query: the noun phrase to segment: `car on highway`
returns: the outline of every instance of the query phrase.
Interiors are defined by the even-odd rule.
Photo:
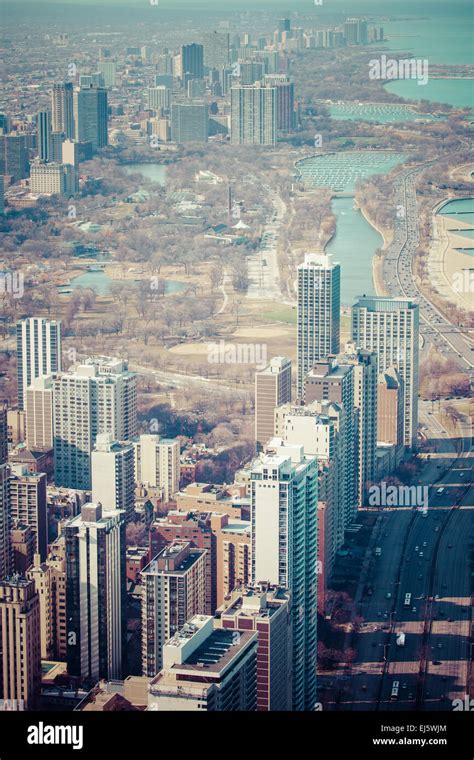
[[[438,660],[433,660],[432,663],[435,667],[436,666],[442,665],[442,662]]]

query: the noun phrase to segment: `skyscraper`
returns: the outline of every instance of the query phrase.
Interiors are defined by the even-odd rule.
[[[304,378],[319,359],[339,353],[340,331],[340,264],[333,263],[331,255],[307,253],[304,261],[298,268],[297,360],[298,364],[297,391],[298,398],[304,398]]]
[[[352,337],[355,344],[376,353],[378,358],[378,371],[384,372],[391,367],[396,367],[403,381],[404,404],[404,444],[410,448],[416,445],[418,421],[418,372],[419,350],[419,305],[407,299],[367,297],[363,296],[352,308]]]
[[[108,144],[108,116],[107,89],[100,87],[90,86],[84,87],[76,88],[74,92],[74,113],[75,137],[76,141],[91,141],[93,151],[104,147]]]
[[[193,548],[190,542],[175,541],[160,552],[142,572],[143,591],[142,600],[142,665],[143,675],[152,677],[159,673],[163,665],[163,647],[167,640],[172,636],[191,618],[197,614],[204,614],[206,602],[206,550]]]
[[[171,92],[169,88],[163,85],[159,86],[149,87],[147,91],[147,95],[148,107],[160,113],[163,109],[168,110],[170,106],[170,96]]]
[[[27,177],[29,173],[28,151],[25,134],[21,134],[11,133],[13,134],[0,135],[0,175],[7,175],[12,177],[12,182],[16,182]]]
[[[47,556],[48,538],[46,481],[46,473],[29,474],[27,466],[20,464],[12,464],[11,469],[11,475],[9,484],[10,494],[10,509],[11,519],[30,526],[33,530],[35,537],[35,550],[44,562]]]
[[[182,78],[184,78],[186,74],[191,75],[192,78],[203,79],[203,46],[199,44],[193,43],[191,44],[182,46],[181,51],[181,64]]]
[[[132,443],[120,443],[114,440],[110,433],[97,434],[95,447],[92,453],[91,458],[92,500],[95,503],[101,503],[105,510],[122,510],[125,514],[125,520],[129,521],[134,517],[135,495],[134,466],[134,449]]]
[[[257,451],[262,450],[265,443],[274,437],[274,412],[276,407],[291,401],[291,361],[284,357],[279,356],[272,359],[266,368],[255,373],[255,436]]]
[[[7,402],[0,402],[0,578],[8,576],[12,569],[12,553],[10,537],[11,519],[9,501],[9,479],[10,471],[7,462]]]
[[[292,637],[291,614],[291,595],[280,588],[261,584],[247,589],[235,590],[221,607],[218,616],[218,625],[227,630],[241,631],[248,630],[258,631],[257,666],[257,711],[291,711],[292,691]]]
[[[275,439],[267,445],[267,451],[251,469],[252,563],[252,579],[255,584],[262,579],[290,590],[292,599],[292,620],[293,652],[292,669],[293,679],[292,710],[315,710],[316,695],[317,555],[317,483],[318,471],[316,457],[305,456],[302,446],[285,445],[281,439]]]
[[[26,423],[26,442],[28,447],[34,449],[51,449],[53,446],[53,401],[52,380],[51,375],[33,379],[26,390],[25,401]]]
[[[376,353],[363,349],[359,349],[352,343],[347,343],[343,354],[338,359],[339,364],[353,366],[354,392],[354,405],[358,412],[358,495],[359,506],[363,505],[367,489],[367,484],[375,479],[376,467],[377,425],[377,395],[378,363]]]
[[[38,140],[38,154],[41,161],[49,161],[51,157],[51,112],[47,110],[43,110],[38,113],[37,118]]]
[[[206,103],[173,103],[171,106],[171,137],[173,141],[177,143],[198,142],[202,143],[207,142],[209,129],[208,124],[208,107]]]
[[[39,554],[35,554],[33,561],[26,574],[29,579],[34,581],[36,590],[39,596],[41,655],[41,659],[66,660],[67,654],[66,625],[66,582],[65,537],[61,536],[51,546],[51,550],[45,562],[42,562]]]
[[[119,679],[123,677],[126,641],[126,583],[125,560],[125,525],[123,512],[117,510],[103,511],[100,504],[90,503],[83,505],[81,514],[69,521],[64,528],[66,547],[66,577],[67,647],[68,674],[90,681],[94,685],[100,678]]]
[[[36,708],[41,686],[41,662],[39,628],[40,624],[39,599],[32,581],[16,576],[9,579],[0,580],[0,651],[2,655],[0,659],[0,695],[5,700],[17,700],[18,709],[31,709]]]
[[[61,370],[61,322],[42,318],[31,317],[20,320],[16,326],[17,364],[18,392],[18,405],[20,409],[24,409],[26,389],[35,378],[41,377]]]
[[[180,472],[180,444],[178,439],[167,439],[155,434],[142,434],[134,441],[135,477],[137,482],[155,488],[162,489],[163,499],[167,501],[179,490]]]
[[[277,113],[277,87],[263,87],[258,83],[252,86],[237,86],[231,88],[231,143],[237,145],[267,145],[272,146],[276,144]]]
[[[288,132],[295,128],[295,108],[294,83],[288,76],[284,75],[271,74],[264,77],[265,86],[276,87],[277,91],[277,102],[276,106],[277,116],[277,130],[284,132]]]
[[[52,97],[52,131],[58,133],[64,133],[65,138],[74,139],[74,122],[73,99],[73,84],[70,82],[53,84]]]
[[[137,431],[136,375],[128,371],[127,363],[121,360],[105,357],[92,357],[67,372],[53,374],[55,484],[60,486],[89,490],[91,486],[91,455],[98,433],[111,433],[114,440],[122,441],[131,440]]]

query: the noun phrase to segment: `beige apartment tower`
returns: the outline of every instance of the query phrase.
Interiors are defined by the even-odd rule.
[[[18,709],[34,709],[39,694],[41,679],[41,661],[39,631],[40,625],[39,599],[33,581],[18,577],[0,581],[0,649],[2,653],[0,669],[0,695],[5,700],[17,700]]]
[[[33,449],[49,449],[53,448],[53,388],[51,376],[45,376],[33,380],[26,390],[25,402],[26,418],[26,440],[28,448]]]
[[[256,372],[255,377],[255,435],[257,452],[263,450],[264,444],[274,436],[274,417],[275,407],[291,402],[291,361],[285,357],[278,356],[273,358],[265,369]]]
[[[41,562],[40,554],[35,554],[33,564],[27,572],[27,577],[34,582],[36,590],[39,596],[40,622],[41,658],[66,661],[67,657],[66,610],[66,570],[65,539],[62,535],[51,545],[51,549],[46,562]]]

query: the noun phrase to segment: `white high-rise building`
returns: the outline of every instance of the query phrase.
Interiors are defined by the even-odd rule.
[[[297,328],[297,357],[298,365],[297,392],[298,398],[304,398],[304,378],[319,359],[339,353],[340,333],[340,264],[333,263],[331,255],[307,253],[304,262],[298,266],[298,305]]]
[[[84,505],[80,514],[67,523],[64,529],[66,544],[66,571],[67,651],[68,673],[89,681],[94,685],[100,678],[111,679],[122,679],[126,642],[126,585],[125,562],[125,530],[124,513],[118,510],[103,511],[100,504],[89,503]]]
[[[149,108],[158,111],[162,109],[168,110],[170,107],[170,102],[171,90],[162,84],[161,86],[149,87],[147,91],[147,100]]]
[[[101,504],[106,510],[124,510],[126,521],[132,520],[134,513],[134,492],[135,488],[134,475],[134,446],[130,443],[123,443],[115,441],[110,433],[102,433],[97,435],[95,447],[91,456],[92,478],[92,502]]]
[[[142,434],[134,441],[135,457],[135,476],[136,482],[155,488],[162,489],[163,498],[166,502],[179,490],[180,474],[180,445],[178,439],[166,439],[154,434]]]
[[[331,570],[336,552],[343,543],[345,529],[353,517],[356,505],[356,497],[353,486],[354,480],[347,477],[353,470],[353,460],[350,455],[354,448],[352,429],[348,421],[348,416],[343,406],[334,402],[325,401],[321,402],[314,401],[307,405],[301,406],[288,404],[280,406],[275,412],[275,436],[281,438],[289,445],[302,445],[306,455],[317,457],[320,472],[324,472],[324,467],[331,467],[335,474],[334,483],[328,498],[326,521],[325,558],[327,565],[327,573]]]
[[[277,128],[277,87],[264,87],[257,83],[251,86],[237,86],[231,88],[231,143],[235,145],[249,145],[272,146],[276,144]]]
[[[128,371],[127,363],[119,359],[104,357],[92,357],[67,372],[53,374],[53,403],[55,482],[59,486],[87,490],[91,489],[91,456],[98,433],[110,433],[115,441],[129,441],[137,434],[137,404],[136,375]]]
[[[317,595],[317,492],[318,468],[316,456],[305,456],[302,445],[285,445],[282,439],[274,438],[267,446],[266,451],[251,469],[252,571],[252,582],[266,581],[287,588],[291,592],[293,622],[293,710],[315,710],[316,695]]]
[[[42,318],[31,317],[20,320],[16,326],[17,362],[18,394],[18,405],[20,409],[24,409],[26,389],[35,378],[61,371],[61,322]]]
[[[419,306],[414,302],[403,298],[369,297],[364,296],[352,307],[352,339],[356,345],[376,353],[378,360],[378,372],[384,372],[393,366],[397,369],[403,381],[404,405],[404,442],[407,447],[415,446],[417,437],[418,417],[419,328]]]

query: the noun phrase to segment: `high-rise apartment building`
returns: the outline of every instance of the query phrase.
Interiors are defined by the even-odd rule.
[[[135,461],[135,479],[138,483],[162,490],[162,499],[167,502],[179,489],[180,475],[180,444],[178,439],[167,439],[155,434],[142,434],[133,441]]]
[[[64,528],[66,547],[66,602],[67,624],[67,653],[68,673],[86,680],[94,684],[101,678],[110,679],[119,679],[123,677],[126,642],[126,613],[125,528],[124,515],[120,510],[103,511],[100,504],[89,503],[82,506],[81,514],[69,521]]]
[[[149,108],[161,113],[162,110],[168,110],[170,107],[170,102],[171,90],[162,84],[161,86],[149,87],[147,90],[147,100]]]
[[[237,145],[249,145],[272,146],[276,144],[277,115],[277,87],[262,87],[260,83],[251,86],[237,86],[231,88],[231,143]]]
[[[0,135],[0,175],[9,175],[12,179],[12,183],[28,177],[29,172],[28,151],[26,137],[24,134],[11,133]]]
[[[0,694],[4,700],[17,700],[16,704],[26,709],[36,708],[40,691],[41,677],[41,660],[39,631],[40,625],[39,599],[33,582],[18,576],[0,580],[0,651],[2,655],[0,659]]]
[[[32,379],[30,384],[26,389],[24,400],[24,404],[26,415],[26,442],[29,449],[51,449],[53,446],[53,401],[52,378],[50,375]]]
[[[271,74],[264,77],[264,82],[265,86],[276,87],[277,91],[276,102],[277,120],[277,130],[284,132],[289,132],[295,128],[295,107],[294,82],[286,75]]]
[[[108,88],[115,87],[116,83],[116,66],[115,62],[111,61],[99,61],[97,68],[100,75],[104,87]]]
[[[262,450],[265,443],[274,436],[274,413],[276,407],[291,401],[291,361],[285,357],[278,356],[271,359],[267,367],[255,373],[255,436],[257,452]]]
[[[28,467],[22,464],[12,464],[9,486],[10,498],[10,511],[11,519],[30,526],[34,531],[36,546],[35,550],[40,556],[43,562],[46,558],[48,543],[47,498],[46,488],[47,482],[46,473],[28,474]]]
[[[404,402],[403,383],[399,373],[393,366],[384,372],[380,373],[377,384],[377,441],[381,443],[393,444],[398,447],[403,446],[404,410]]]
[[[204,74],[203,63],[203,45],[193,43],[191,44],[182,46],[181,51],[181,76],[190,75],[191,78],[202,79]]]
[[[8,454],[8,405],[6,401],[0,401],[0,466],[7,462]]]
[[[252,581],[257,584],[261,579],[289,590],[291,594],[293,614],[292,623],[293,649],[292,670],[293,674],[292,693],[292,710],[315,710],[316,697],[317,593],[317,489],[318,470],[316,457],[306,456],[302,446],[285,445],[281,439],[275,439],[267,445],[267,451],[253,467],[251,471],[252,547]]]
[[[212,616],[196,615],[185,623],[163,647],[163,669],[151,682],[149,688],[148,711],[256,711],[256,689],[257,635],[256,631],[229,631],[216,627]]]
[[[299,399],[304,398],[304,381],[307,374],[319,360],[329,355],[334,355],[339,352],[340,336],[340,264],[333,263],[331,255],[307,253],[304,262],[298,266],[297,356],[298,360],[297,393]]]
[[[18,394],[18,405],[20,409],[24,409],[26,389],[35,378],[41,377],[61,370],[61,322],[42,318],[31,317],[20,320],[16,326],[17,366]]]
[[[364,297],[359,299],[352,309],[352,340],[358,346],[376,352],[378,359],[378,371],[383,372],[394,366],[398,371],[403,383],[404,403],[404,445],[411,448],[416,445],[418,422],[419,321],[419,306],[414,302],[403,298]]]
[[[50,152],[51,126],[51,111],[43,110],[37,114],[37,133],[38,151],[39,159],[43,161],[49,161],[51,157]]]
[[[74,136],[76,141],[89,141],[92,145],[92,149],[95,150],[105,147],[108,143],[108,113],[107,90],[104,88],[90,85],[89,87],[82,87],[74,89],[74,123],[75,131]]]
[[[163,668],[163,647],[167,640],[172,636],[191,618],[197,614],[204,614],[206,602],[206,550],[193,548],[190,542],[182,541],[175,541],[160,552],[147,566],[142,572],[143,591],[142,596],[142,670],[144,676],[153,677]]]
[[[344,352],[338,359],[339,364],[353,366],[354,407],[358,410],[358,494],[359,506],[363,506],[369,483],[375,479],[376,467],[377,425],[377,397],[378,362],[376,353],[363,349],[359,349],[352,343],[347,343]]]
[[[209,130],[208,107],[206,103],[192,102],[194,103],[171,103],[171,137],[173,141],[177,143],[198,142],[202,143],[207,142]]]
[[[305,403],[331,401],[343,406],[345,413],[345,427],[348,444],[345,449],[345,458],[344,481],[346,487],[345,518],[345,528],[354,517],[359,500],[359,413],[355,406],[354,398],[355,372],[353,364],[339,364],[335,356],[329,356],[316,362],[313,368],[305,377],[304,391]]]
[[[205,560],[206,567],[205,578],[205,614],[213,615],[218,605],[217,598],[217,538],[211,526],[211,514],[173,511],[169,511],[165,517],[154,520],[150,527],[149,534],[149,559],[156,557],[163,549],[176,541],[183,542],[189,542],[192,546],[206,551]]]
[[[65,138],[74,139],[74,120],[73,97],[73,85],[70,81],[65,83],[58,83],[53,85],[52,96],[52,131],[58,133],[63,133]]]
[[[91,490],[91,455],[98,433],[110,433],[115,441],[130,441],[137,433],[136,375],[128,371],[127,363],[121,360],[107,357],[92,357],[67,372],[53,374],[53,400],[55,485],[85,490]]]
[[[230,596],[230,601],[226,601],[219,610],[216,623],[225,630],[244,631],[258,631],[257,664],[257,711],[290,711],[292,702],[292,624],[290,594],[281,588],[261,584],[257,586],[234,591]]]
[[[344,35],[347,45],[354,45],[359,44],[359,19],[355,18],[349,18],[344,22],[343,29]]]
[[[134,448],[131,443],[117,442],[110,433],[97,434],[95,446],[91,456],[92,501],[96,503],[101,503],[105,510],[122,510],[125,514],[125,520],[129,521],[134,517],[135,497],[134,458]]]
[[[33,581],[39,597],[40,619],[41,658],[45,660],[56,660],[65,661],[67,657],[66,620],[66,551],[65,537],[63,535],[51,545],[51,549],[45,562],[42,562],[39,554],[35,555],[31,566],[26,573],[28,578]]]

